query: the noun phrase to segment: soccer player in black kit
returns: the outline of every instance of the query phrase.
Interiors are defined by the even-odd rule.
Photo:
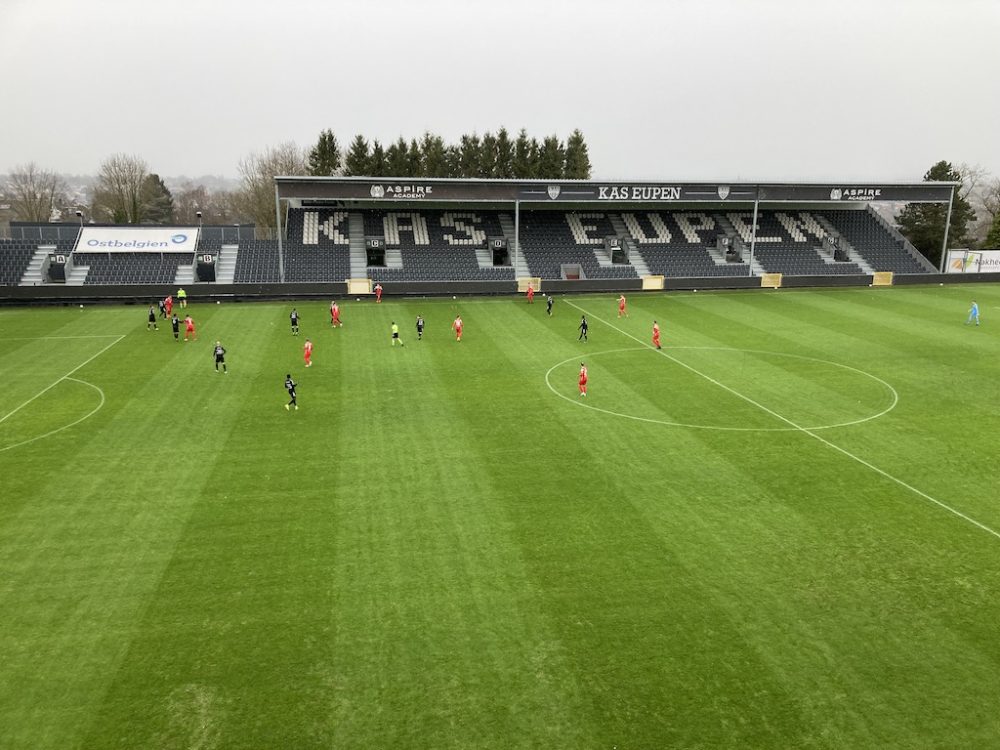
[[[577,341],[583,340],[581,341],[587,342],[588,340],[587,336],[588,332],[588,323],[585,316],[581,316],[581,321],[579,327],[580,334]]]
[[[553,297],[549,294],[546,301],[547,309],[547,315],[550,316],[552,315],[553,301]]]
[[[293,335],[299,335],[299,315],[294,307],[290,314],[291,328]]]
[[[217,372],[221,363],[223,373],[228,374],[227,365],[226,367],[225,358],[226,349],[222,346],[220,341],[217,341],[214,348],[215,368]]]
[[[416,328],[418,336],[418,340],[422,340],[422,335],[424,328],[424,319],[419,314],[416,318]]]
[[[158,330],[155,309],[151,304],[148,311],[147,331],[151,328],[154,330]]]
[[[172,314],[171,323],[173,334],[175,341],[179,341],[179,328],[180,320],[176,312]]]
[[[286,379],[284,385],[290,397],[290,401],[285,406],[286,410],[290,410],[293,405],[297,411],[298,408],[296,398],[296,383],[292,379],[290,374],[286,374]]]

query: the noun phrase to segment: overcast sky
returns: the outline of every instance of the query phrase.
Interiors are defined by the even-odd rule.
[[[826,180],[915,180],[936,160],[977,163],[1000,176],[1000,0],[730,0],[678,1],[404,0],[0,0],[0,71],[4,113],[0,117],[0,172],[31,159],[59,172],[94,173],[103,158],[116,151],[139,154],[161,175],[236,175],[239,159],[250,151],[288,140],[310,146],[321,128],[332,128],[343,144],[358,131],[386,142],[431,130],[451,141],[464,132],[524,128],[537,137],[583,129],[597,178]]]

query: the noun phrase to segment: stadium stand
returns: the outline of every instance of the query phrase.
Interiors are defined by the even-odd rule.
[[[862,268],[851,262],[836,262],[822,251],[823,238],[829,234],[809,211],[759,211],[757,219],[757,235],[753,258],[768,272],[790,275],[826,275],[863,274]],[[728,212],[726,217],[744,242],[749,245],[751,239],[753,216],[752,212]]]
[[[9,286],[17,285],[28,266],[40,243],[38,240],[0,239],[0,285]]]
[[[906,274],[926,273],[930,270],[908,252],[903,241],[893,236],[878,220],[867,211],[849,210],[835,210],[822,212],[833,226],[871,266],[876,271],[891,271],[895,273]]]
[[[606,213],[592,212],[522,211],[520,215],[520,245],[532,276],[551,279],[563,279],[565,266],[578,266],[584,279],[608,279],[637,278],[637,273],[632,265],[600,265],[594,253],[595,249],[603,247],[605,237],[617,235]]]
[[[284,248],[285,278],[286,282],[322,282],[343,281],[350,276],[348,211],[327,209],[290,209],[287,220],[287,233]]]
[[[79,251],[73,253],[74,265],[88,266],[90,270],[86,277],[85,285],[112,284],[173,284],[179,265],[190,265],[193,261],[193,253],[148,253],[138,252],[88,253]]]
[[[487,263],[481,264],[477,249],[482,253],[484,260],[488,257],[487,238],[504,235],[496,212],[473,210],[438,211],[423,210],[419,211],[363,211],[365,237],[384,237],[387,250],[399,250],[403,267],[368,267],[370,279],[383,282],[398,281],[472,280],[480,281],[514,280],[514,269],[509,266],[493,266]]]
[[[276,240],[252,240],[240,240],[234,278],[234,282],[238,284],[247,283],[277,283],[280,279],[280,271],[278,251],[278,245]]]
[[[622,214],[622,219],[639,253],[644,258],[651,274],[678,277],[745,276],[750,272],[746,262],[726,262],[719,252],[715,251],[717,236],[726,234],[715,216],[705,212],[635,212]]]

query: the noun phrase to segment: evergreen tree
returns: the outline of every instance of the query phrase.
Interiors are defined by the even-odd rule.
[[[480,160],[478,177],[491,178],[496,176],[495,172],[496,168],[497,154],[497,139],[493,134],[488,131],[484,134],[480,147]]]
[[[405,177],[410,176],[409,171],[410,164],[409,159],[409,151],[408,144],[401,135],[396,142],[390,145],[386,152],[386,176],[401,177]]]
[[[370,158],[369,145],[365,138],[360,134],[356,135],[351,144],[344,160],[344,173],[348,176],[362,176],[370,174]]]
[[[540,147],[536,138],[532,137],[529,142],[528,151],[528,161],[529,177],[533,179],[537,179],[541,178],[539,165],[540,151]]]
[[[943,241],[948,208],[946,204],[926,204],[912,203],[906,205],[897,218],[902,233],[934,266],[940,266],[942,241]],[[962,198],[956,186],[954,193],[948,243],[950,247],[966,247],[969,240],[967,233],[970,224],[975,218],[975,213],[967,200]],[[924,181],[961,181],[961,175],[946,161],[940,161],[931,167],[924,176]]]
[[[514,145],[506,129],[501,127],[497,134],[496,141],[496,156],[494,172],[494,177],[508,179],[514,177]]]
[[[459,169],[461,177],[475,177],[479,176],[480,157],[480,138],[474,133],[471,135],[462,135],[459,146]]]
[[[454,178],[462,176],[461,171],[461,155],[460,148],[456,145],[452,144],[445,148],[445,176]]]
[[[591,165],[587,146],[583,134],[579,129],[575,129],[567,141],[565,153],[565,167],[564,176],[569,179],[591,179]]]
[[[429,132],[425,132],[422,139],[420,149],[422,153],[422,176],[431,177],[445,177],[450,176],[445,146],[442,138]]]
[[[388,176],[386,151],[378,140],[373,140],[371,154],[369,162],[369,176],[380,177]]]
[[[317,143],[311,150],[308,158],[309,174],[313,176],[332,176],[338,174],[341,166],[341,155],[338,141],[330,129],[321,131]]]
[[[531,149],[531,142],[528,137],[526,130],[523,127],[519,132],[518,136],[514,145],[514,152],[512,169],[514,177],[520,179],[528,179],[533,177],[533,167]]]
[[[423,169],[423,163],[420,145],[415,138],[411,140],[408,153],[408,162],[407,175],[414,177],[421,177],[426,176]]]
[[[174,203],[172,195],[160,177],[154,173],[146,176],[142,183],[141,194],[142,215],[141,220],[146,223],[157,224],[169,224],[173,222],[174,212]]]
[[[545,138],[538,153],[537,176],[544,179],[556,179],[563,176],[565,168],[565,150],[561,142],[555,134]]]
[[[984,243],[984,248],[989,249],[1000,249],[1000,212],[994,218]]]

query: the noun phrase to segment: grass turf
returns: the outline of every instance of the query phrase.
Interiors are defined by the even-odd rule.
[[[244,747],[627,748],[1000,747],[1000,540],[994,452],[1000,429],[995,376],[1000,340],[990,321],[1000,305],[1000,287],[965,287],[633,296],[627,319],[617,319],[613,297],[560,297],[550,319],[539,300],[435,300],[344,303],[344,329],[330,330],[325,303],[302,302],[302,337],[289,335],[288,304],[191,305],[200,341],[175,344],[166,325],[147,333],[144,306],[0,310],[0,747],[240,748]],[[299,381],[299,412],[285,412],[285,373]],[[216,374],[210,352],[216,338],[226,346],[230,375]],[[580,360],[589,363],[590,387],[585,407],[575,392]],[[962,326],[972,296],[983,308],[983,327]],[[665,330],[663,354],[647,346],[654,317]],[[463,342],[455,343],[448,326],[459,310],[467,326]],[[304,337],[315,340],[314,367],[301,366]],[[390,321],[400,322],[406,348],[390,347]],[[412,322],[419,312],[428,320],[425,341],[416,342]],[[580,313],[590,317],[590,342],[576,342]]]

